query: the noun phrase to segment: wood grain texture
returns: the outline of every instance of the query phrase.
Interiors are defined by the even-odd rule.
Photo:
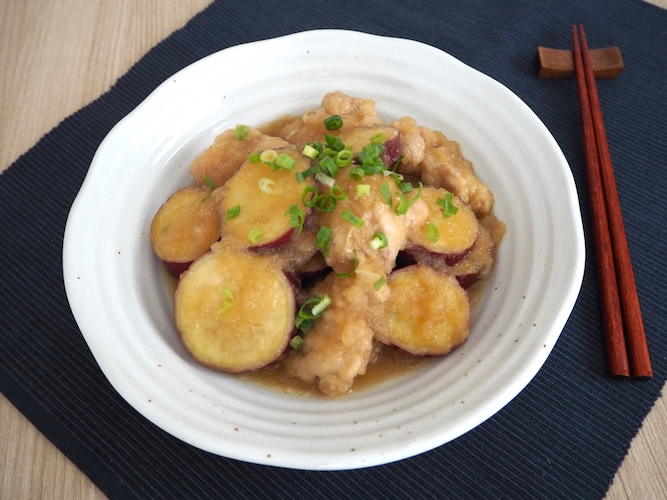
[[[112,2],[100,0],[24,0],[0,2],[0,158],[0,172],[6,168],[63,119],[102,94],[152,47],[180,27],[209,4],[211,0],[116,0]],[[59,451],[26,420],[4,397],[0,397],[0,498],[16,500],[29,499],[103,499],[104,495]],[[608,500],[664,498],[667,486],[667,403],[664,395],[657,403],[640,430],[608,494]],[[667,0],[650,0],[655,4],[667,9]]]

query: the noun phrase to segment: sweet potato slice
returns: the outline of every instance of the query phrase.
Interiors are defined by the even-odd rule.
[[[212,191],[206,187],[186,187],[175,192],[161,207],[153,218],[150,231],[150,240],[155,253],[162,261],[170,273],[177,277],[196,259],[206,253],[215,242],[219,239],[220,235],[215,205],[210,195]]]
[[[197,362],[214,369],[227,372],[243,372],[260,368],[278,359],[286,348],[293,332],[296,303],[293,287],[277,261],[267,256],[253,254],[225,247],[208,253],[196,261],[182,276],[175,293],[175,322],[184,346]]]
[[[289,241],[295,230],[289,212],[292,205],[303,211],[304,218],[311,210],[303,206],[302,193],[305,186],[312,182],[311,178],[301,182],[297,180],[296,173],[310,168],[310,159],[290,148],[273,150],[277,156],[286,154],[296,162],[291,169],[275,168],[270,165],[259,162],[246,161],[237,172],[215,195],[218,208],[218,214],[223,235],[235,238],[249,248],[273,248],[281,246]]]
[[[394,272],[388,277],[389,297],[385,305],[385,317],[375,334],[376,339],[385,344],[394,345],[407,352],[416,355],[443,355],[449,353],[468,338],[470,323],[470,305],[467,293],[459,284],[455,277],[425,266],[412,265]]]
[[[468,289],[487,277],[490,273],[493,266],[495,250],[495,246],[490,233],[486,228],[480,225],[480,234],[472,250],[466,257],[450,268],[450,272],[455,276],[463,288]]]
[[[447,265],[453,265],[465,257],[471,250],[479,234],[479,224],[476,216],[469,205],[456,196],[443,189],[430,187],[424,187],[421,199],[425,201],[429,210],[429,216],[423,225],[411,233],[410,238],[412,244],[405,250],[418,260],[419,252],[426,252],[442,257]]]

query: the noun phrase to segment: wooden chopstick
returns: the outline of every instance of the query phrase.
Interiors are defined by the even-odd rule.
[[[578,85],[591,208],[593,215],[593,228],[596,247],[596,255],[601,292],[601,306],[605,330],[605,340],[609,375],[619,377],[648,378],[653,376],[638,296],[622,217],[598,94],[583,26],[573,26],[574,58]]]

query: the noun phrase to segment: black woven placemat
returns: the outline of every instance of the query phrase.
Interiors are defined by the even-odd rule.
[[[667,210],[664,163],[667,153],[667,58],[667,12],[636,0],[552,0],[403,2],[370,0],[365,2],[285,1],[273,6],[258,0],[216,2],[142,58],[108,93],[62,122],[0,177],[0,388],[7,398],[111,498],[287,498],[500,498],[602,498],[634,437],[666,379],[667,341],[661,330],[665,316],[667,235],[663,218]],[[420,456],[384,466],[345,472],[306,472],[248,464],[208,454],[183,443],[155,427],[120,398],[99,370],[73,319],[65,296],[61,263],[63,234],[67,214],[98,145],[111,127],[171,74],[207,54],[237,44],[315,28],[342,28],[413,39],[434,45],[502,82],[527,102],[553,133],[571,165],[579,189],[587,239],[591,238],[575,81],[538,81],[531,63],[537,46],[571,47],[571,24],[584,23],[590,47],[620,46],[627,67],[618,79],[598,82],[653,363],[655,377],[649,382],[613,381],[605,376],[595,265],[589,253],[583,287],[575,309],[555,349],[532,383],[496,416],[455,441]]]

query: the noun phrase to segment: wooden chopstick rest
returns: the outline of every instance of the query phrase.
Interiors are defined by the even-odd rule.
[[[538,77],[542,79],[564,79],[576,77],[573,50],[565,50],[542,47],[537,47],[536,62]],[[615,46],[597,49],[593,49],[589,51],[594,75],[597,78],[615,78],[620,74],[624,67],[622,56],[619,48]]]

